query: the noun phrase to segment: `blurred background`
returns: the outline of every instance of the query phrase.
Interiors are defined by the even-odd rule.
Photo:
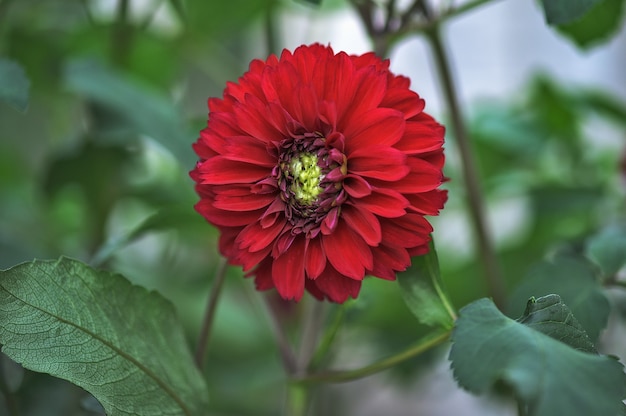
[[[220,96],[227,81],[236,81],[251,60],[313,42],[331,44],[335,50],[362,54],[372,47],[362,23],[347,0],[324,0],[318,5],[289,0],[0,0],[0,59],[19,63],[30,83],[29,106],[24,113],[0,102],[0,269],[37,258],[72,257],[122,273],[133,282],[160,292],[175,304],[189,335],[190,348],[198,334],[207,294],[218,263],[216,231],[192,210],[197,199],[188,173],[196,161],[191,146],[206,123],[208,97]],[[579,246],[586,238],[624,220],[626,187],[626,31],[620,22],[612,37],[579,48],[571,39],[547,26],[537,2],[496,0],[449,21],[443,28],[487,197],[490,219],[511,300],[510,315],[519,317],[525,306],[518,284],[551,249]],[[230,268],[204,370],[209,383],[213,415],[277,415],[283,409],[285,382],[264,303],[238,269]],[[322,387],[315,391],[312,414],[337,415],[515,415],[515,407],[504,399],[471,397],[456,386],[448,369],[445,347],[383,373],[356,382]],[[366,281],[358,301],[326,308],[329,322],[341,314],[343,321],[330,367],[355,368],[404,349],[426,332],[400,300],[397,284],[371,279]],[[441,215],[433,220],[443,277],[456,308],[487,295],[468,222],[464,190],[454,138],[448,134],[447,148],[450,200]],[[94,415],[100,410],[85,392],[65,382],[26,371],[2,356],[2,399],[19,401],[23,415]],[[412,88],[426,100],[426,110],[445,124],[447,115],[428,46],[420,36],[408,36],[390,50],[391,70],[411,78]],[[605,351],[624,356],[626,345],[619,342],[623,330],[618,315],[603,337]],[[285,322],[296,340],[299,311],[294,307]],[[0,415],[7,414],[0,399]],[[450,2],[434,2],[436,8]]]

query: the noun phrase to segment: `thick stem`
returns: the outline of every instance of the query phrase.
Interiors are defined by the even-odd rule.
[[[479,250],[489,292],[498,308],[502,308],[505,298],[504,286],[495,250],[488,227],[486,216],[483,192],[481,188],[478,174],[468,132],[464,120],[452,74],[451,65],[443,44],[442,37],[437,24],[432,29],[426,32],[428,40],[431,46],[444,97],[451,117],[452,127],[461,155],[463,177],[467,191],[467,195],[471,222]]]
[[[195,354],[195,361],[198,368],[202,369],[213,324],[218,301],[221,293],[226,274],[227,265],[226,260],[222,258],[219,265],[214,279],[213,284],[208,300],[200,334],[197,342]]]
[[[350,381],[368,376],[390,368],[400,363],[416,356],[424,352],[441,344],[449,338],[452,331],[448,330],[443,332],[439,331],[424,337],[420,342],[400,353],[359,369],[353,370],[320,372],[291,380],[296,383],[302,383],[306,384],[313,383],[334,383]]]

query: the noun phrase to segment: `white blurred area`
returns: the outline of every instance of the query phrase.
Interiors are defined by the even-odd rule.
[[[612,91],[619,96],[626,98],[626,31],[623,26],[619,33],[609,42],[584,52],[545,24],[543,13],[535,0],[496,0],[450,20],[444,27],[445,39],[454,65],[457,83],[464,105],[486,97],[499,97],[515,94],[533,74],[543,71],[566,83],[571,82],[584,85],[594,85]],[[343,50],[350,53],[362,53],[371,50],[371,45],[356,13],[348,7],[331,12],[315,10],[309,7],[289,7],[282,17],[283,46],[292,49],[300,45],[315,42],[332,45],[335,51]],[[426,99],[429,111],[436,115],[444,111],[433,70],[428,47],[422,37],[414,36],[397,45],[390,53],[391,68],[395,73],[407,76],[411,79],[413,89]]]

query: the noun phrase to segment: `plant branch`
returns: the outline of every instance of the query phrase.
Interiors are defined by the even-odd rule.
[[[292,378],[292,382],[305,384],[318,383],[333,383],[346,382],[361,378],[383,371],[433,348],[441,344],[449,338],[451,331],[447,330],[445,331],[438,331],[424,337],[421,341],[402,352],[362,368],[353,370],[339,371],[329,371],[310,374],[303,377]]]
[[[271,294],[263,296],[271,319],[272,327],[275,336],[282,362],[286,372],[290,376],[297,373],[298,360],[290,344],[279,318],[279,312],[269,297]]]
[[[198,368],[202,369],[213,324],[217,305],[225,279],[227,267],[227,261],[222,257],[218,266],[208,300],[200,334],[196,345],[195,356],[195,361]]]
[[[298,374],[305,373],[315,352],[318,340],[322,326],[325,314],[325,303],[311,297],[308,297],[305,304],[303,329],[299,349],[297,367]]]
[[[436,23],[431,30],[426,31],[427,39],[431,47],[445,101],[451,116],[451,126],[461,154],[463,178],[467,189],[470,217],[484,270],[490,296],[493,298],[495,304],[501,309],[504,303],[505,293],[503,281],[494,247],[488,227],[485,209],[484,196],[481,187],[469,136],[462,112],[452,74],[452,66],[444,46],[439,27]],[[434,19],[425,1],[421,0],[424,15],[428,19]]]

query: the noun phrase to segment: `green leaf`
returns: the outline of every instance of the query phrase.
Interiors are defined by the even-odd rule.
[[[517,321],[530,327],[570,346],[585,352],[593,353],[597,352],[593,344],[584,329],[576,319],[570,310],[561,300],[560,296],[553,294],[536,299],[533,297],[527,302],[527,306],[523,316]]]
[[[530,297],[539,297],[555,293],[559,295],[572,311],[593,342],[597,340],[602,329],[606,327],[610,310],[610,306],[600,282],[597,278],[597,268],[584,257],[571,254],[560,254],[551,259],[542,261],[532,266],[520,285],[510,295],[508,312],[510,317],[520,313],[519,306],[524,304]]]
[[[551,25],[568,23],[583,17],[595,5],[602,2],[604,0],[541,0],[547,23]]]
[[[586,246],[586,254],[599,265],[602,270],[605,277],[610,278],[616,275],[621,268],[626,265],[626,225],[613,225],[605,229],[588,240]]]
[[[119,117],[125,120],[140,134],[144,134],[154,139],[171,152],[185,166],[192,166],[195,160],[191,145],[195,138],[195,134],[188,131],[182,119],[170,99],[112,69],[93,61],[79,60],[74,60],[65,67],[65,82],[68,88],[75,92],[79,93],[114,112]]]
[[[0,58],[0,100],[10,105],[19,111],[26,112],[28,106],[28,102],[30,82],[27,77],[22,67],[14,61],[4,58]]]
[[[438,258],[433,240],[431,240],[428,253],[424,255],[415,257],[412,262],[412,266],[406,271],[398,274],[397,278],[406,304],[419,321],[429,326],[439,326],[448,329],[452,328],[456,315],[453,308],[444,291],[440,274]]]
[[[570,39],[579,47],[583,49],[587,49],[609,39],[611,35],[616,34],[620,28],[623,20],[623,12],[624,0],[603,0],[595,4],[593,8],[579,20],[571,21],[557,27],[557,29],[561,34]],[[550,3],[553,0],[545,0]]]
[[[506,317],[500,313],[491,300],[481,299],[463,308],[456,323],[452,338],[453,345],[450,354],[454,376],[462,387],[476,394],[485,393],[503,385],[511,389],[529,416],[547,416],[562,415],[575,416],[606,415],[619,415],[623,407],[622,401],[626,392],[626,381],[621,364],[613,358],[583,352],[567,345],[528,326]],[[563,320],[563,329],[570,339],[576,335],[567,332],[567,325]],[[533,322],[534,328],[541,324],[541,319]]]
[[[194,365],[180,324],[177,320],[172,305],[156,293],[131,284],[120,275],[94,269],[76,260],[62,258],[57,261],[36,261],[19,265],[0,273],[0,343],[5,354],[28,369],[49,374],[69,381],[85,389],[99,400],[109,416],[122,415],[206,415],[207,391],[203,378]]]

